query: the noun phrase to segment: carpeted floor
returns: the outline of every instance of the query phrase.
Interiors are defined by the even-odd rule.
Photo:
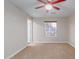
[[[30,46],[27,48],[26,48],[19,53],[10,59],[75,59],[75,49],[69,45],[67,44],[36,44],[32,46]]]

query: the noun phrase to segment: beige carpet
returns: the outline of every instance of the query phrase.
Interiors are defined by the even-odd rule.
[[[36,44],[32,46],[30,46],[27,48],[26,48],[19,53],[15,56],[10,59],[75,59],[75,49],[69,45],[67,44]]]

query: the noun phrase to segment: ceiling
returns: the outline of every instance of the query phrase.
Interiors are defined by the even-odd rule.
[[[10,0],[11,2],[21,9],[25,12],[29,14],[30,16],[35,17],[67,17],[75,13],[75,1],[73,0],[67,0],[64,2],[62,2],[58,4],[55,4],[61,9],[59,11],[55,10],[53,10],[47,13],[45,8],[35,9],[35,7],[36,7],[42,4],[43,3],[41,3],[36,0]],[[56,13],[55,14],[55,12],[56,12]]]

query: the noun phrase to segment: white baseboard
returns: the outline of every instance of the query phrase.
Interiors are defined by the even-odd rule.
[[[71,43],[72,42],[68,42],[68,44],[75,48],[75,44]]]
[[[44,42],[46,41],[41,42],[43,41],[35,41],[32,43],[67,43],[67,41],[54,41],[48,42],[49,41]]]
[[[21,51],[25,48],[28,47],[27,44],[25,46],[18,50],[14,53],[8,57],[4,59],[10,59]]]

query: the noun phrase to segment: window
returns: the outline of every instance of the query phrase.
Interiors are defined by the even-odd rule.
[[[49,37],[56,37],[57,27],[57,22],[55,21],[45,21],[45,35]]]

